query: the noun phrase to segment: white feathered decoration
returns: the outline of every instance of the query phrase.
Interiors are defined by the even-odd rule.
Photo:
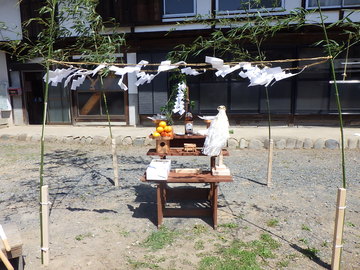
[[[205,140],[204,145],[202,152],[208,156],[217,156],[221,153],[222,148],[226,146],[229,135],[229,123],[228,118],[226,114],[226,107],[222,105],[217,108],[219,112],[212,121],[208,130],[207,136]]]

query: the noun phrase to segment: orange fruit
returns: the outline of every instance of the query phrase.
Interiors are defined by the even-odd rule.
[[[164,130],[164,128],[160,126],[159,125],[156,129],[156,130],[158,133],[162,133]]]
[[[155,130],[152,134],[153,137],[159,137],[160,135],[160,133],[156,131]]]
[[[164,137],[166,137],[167,134],[164,130],[162,133],[161,131],[161,136]]]
[[[164,129],[166,132],[171,133],[172,131],[172,126],[166,126]]]
[[[165,125],[167,125],[165,121],[160,121],[158,125],[159,127],[163,127],[163,128],[167,126]]]

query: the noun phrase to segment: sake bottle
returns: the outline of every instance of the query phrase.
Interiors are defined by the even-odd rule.
[[[188,135],[192,135],[193,133],[193,116],[191,112],[190,113],[190,109],[187,113],[186,111],[185,118],[185,134]]]

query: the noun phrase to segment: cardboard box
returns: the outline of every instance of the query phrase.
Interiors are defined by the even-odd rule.
[[[167,159],[153,159],[146,170],[146,179],[149,180],[167,180],[170,172],[171,166],[171,160]]]

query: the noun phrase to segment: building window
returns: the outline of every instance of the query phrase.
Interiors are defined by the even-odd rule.
[[[267,9],[275,9],[282,8],[283,6],[283,0],[217,0],[217,11],[220,12],[241,12],[250,10]]]
[[[334,8],[353,7],[360,6],[360,4],[359,0],[320,0],[320,6],[324,8]],[[308,0],[307,3],[307,8],[316,8],[318,7],[317,0]]]
[[[195,0],[163,0],[164,6],[164,17],[177,17],[182,16],[180,17],[188,16],[192,16],[196,14]]]

